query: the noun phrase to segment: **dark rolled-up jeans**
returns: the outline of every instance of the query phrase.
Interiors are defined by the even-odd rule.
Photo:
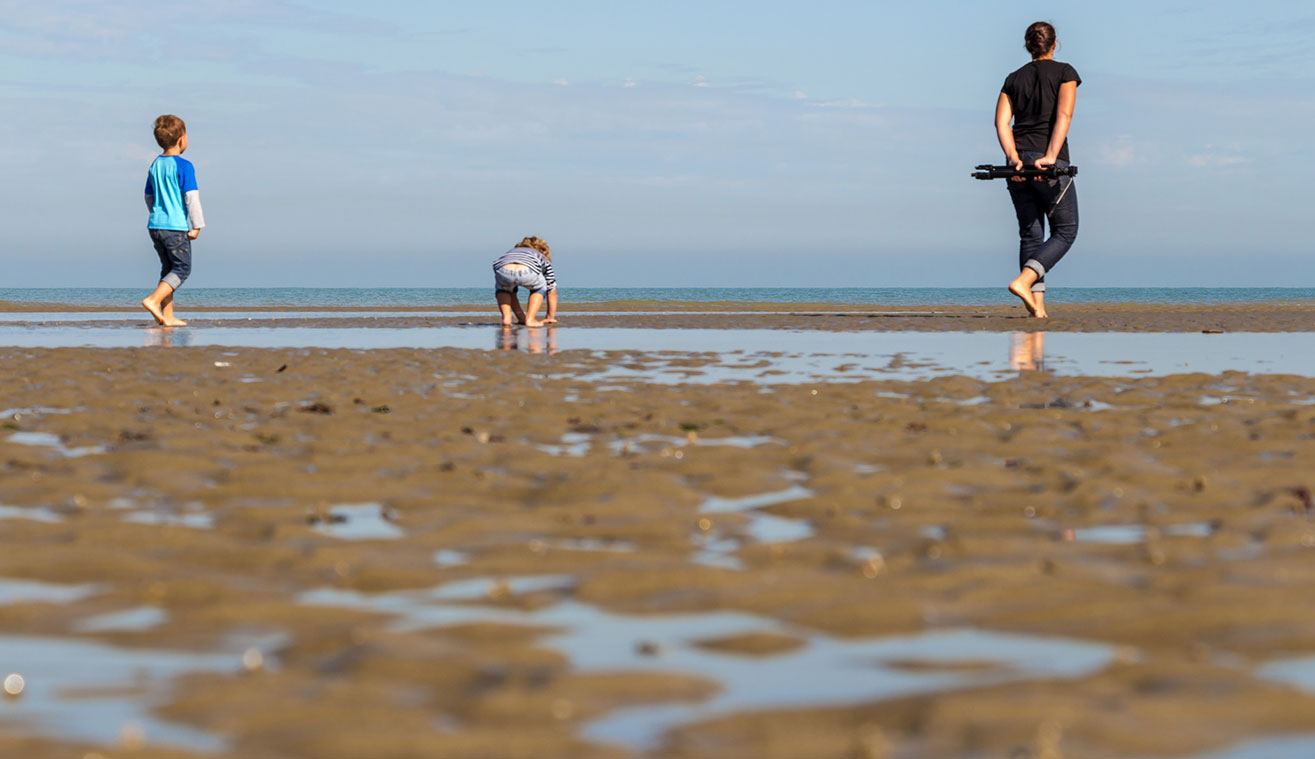
[[[1027,180],[1018,182],[1007,179],[1006,184],[1017,215],[1020,236],[1019,259],[1020,268],[1031,268],[1037,272],[1038,278],[1032,289],[1035,293],[1045,291],[1044,277],[1066,254],[1076,239],[1079,221],[1077,196],[1072,177],[1061,177],[1053,180],[1037,181]],[[1024,151],[1020,156],[1026,168],[1044,154]],[[1045,223],[1048,219],[1052,236],[1045,238]],[[1056,161],[1057,166],[1069,166],[1067,161]]]
[[[192,266],[191,242],[186,231],[150,229],[149,234],[161,264],[160,281],[168,284],[176,291],[188,277]]]

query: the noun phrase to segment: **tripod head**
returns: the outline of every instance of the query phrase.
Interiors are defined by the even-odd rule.
[[[1026,167],[1019,171],[1008,165],[1001,166],[997,165],[983,164],[975,167],[976,171],[971,176],[976,179],[985,180],[1018,178],[1031,179],[1039,178],[1048,179],[1056,179],[1063,176],[1074,177],[1078,174],[1078,167],[1072,165],[1064,167],[1052,166],[1046,168]]]

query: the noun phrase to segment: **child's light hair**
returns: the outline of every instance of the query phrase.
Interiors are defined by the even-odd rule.
[[[156,118],[153,131],[156,142],[163,150],[168,150],[176,146],[186,132],[185,122],[181,118],[171,114],[165,114]]]
[[[545,258],[551,259],[550,247],[546,241],[536,236],[530,236],[522,239],[515,247],[522,248],[531,248],[538,251],[543,254]]]

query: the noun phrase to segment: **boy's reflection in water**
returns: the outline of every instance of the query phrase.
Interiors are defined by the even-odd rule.
[[[1044,371],[1044,332],[1030,332],[1026,333],[1014,333],[1011,337],[1010,360],[1011,368],[1020,371]]]
[[[521,328],[500,327],[495,343],[495,349],[508,351],[521,349],[534,354],[553,354],[557,353],[556,327],[549,326],[542,328]]]
[[[191,333],[186,329],[181,330],[168,327],[153,327],[146,330],[145,347],[184,347],[190,345],[190,339]]]

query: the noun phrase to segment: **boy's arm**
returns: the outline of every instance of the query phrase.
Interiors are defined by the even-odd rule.
[[[145,187],[144,194],[145,203],[148,211],[154,211],[154,192],[150,176],[148,175]]]
[[[199,196],[199,189],[196,181],[194,169],[190,162],[179,160],[179,185],[183,195],[190,226],[193,231],[201,230],[205,225],[203,212]]]

